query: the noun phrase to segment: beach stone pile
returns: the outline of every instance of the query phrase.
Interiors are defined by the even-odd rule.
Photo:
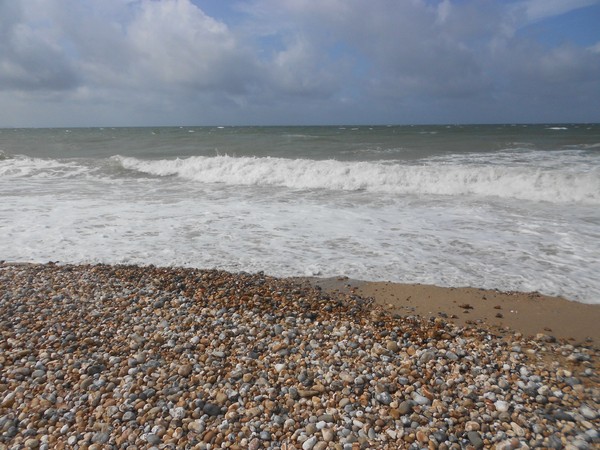
[[[191,269],[100,265],[12,264],[0,263],[0,449],[40,448],[45,449],[303,449],[513,449],[540,448],[591,449],[600,446],[598,350],[559,342],[548,336],[493,336],[488,329],[458,328],[442,319],[392,316],[369,301],[350,294],[328,294],[299,281],[272,278],[261,274],[235,274]]]

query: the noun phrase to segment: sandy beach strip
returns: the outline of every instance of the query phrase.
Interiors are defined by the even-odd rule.
[[[484,327],[501,334],[520,333],[526,336],[546,335],[550,338],[563,339],[575,344],[590,345],[600,349],[600,304],[586,304],[557,297],[548,296],[537,293],[507,292],[466,287],[452,288],[418,284],[407,284],[387,282],[363,282],[342,277],[323,279],[314,278],[310,281],[328,291],[350,292],[363,297],[369,297],[392,313],[403,316],[440,317],[459,326],[469,326]]]
[[[264,275],[178,268],[96,265],[16,264],[0,263],[0,449],[25,448],[57,449],[76,448],[92,450],[126,448],[158,449],[193,448],[339,450],[376,449],[499,449],[542,448],[593,449],[600,445],[600,387],[598,351],[590,342],[579,345],[559,338],[515,333],[500,336],[484,326],[458,326],[438,314],[419,316],[412,310],[409,317],[392,311],[346,286],[347,291],[315,287],[305,280],[279,279]],[[379,294],[384,286],[371,285]]]

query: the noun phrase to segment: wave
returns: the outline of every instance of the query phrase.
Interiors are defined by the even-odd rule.
[[[73,161],[64,161],[52,159],[34,158],[22,155],[14,155],[0,154],[0,176],[7,178],[36,177],[39,178],[75,177],[88,172],[89,168],[81,165]]]
[[[581,145],[581,148],[586,149],[593,149],[600,148],[600,143],[596,143],[592,144],[585,144]]]
[[[1,150],[0,151],[0,161],[13,158],[12,157],[12,156]]]
[[[173,176],[204,183],[221,183],[229,185],[264,186],[275,186],[301,190],[313,190],[320,189],[350,191],[360,190],[383,193],[415,195],[472,195],[554,202],[577,202],[593,204],[600,204],[600,168],[583,171],[552,169],[542,169],[529,166],[510,167],[460,164],[408,165],[392,161],[372,162],[353,162],[332,160],[320,161],[297,159],[218,156],[214,157],[194,157],[170,160],[144,160],[130,157],[116,156],[112,158],[126,169],[160,177]]]

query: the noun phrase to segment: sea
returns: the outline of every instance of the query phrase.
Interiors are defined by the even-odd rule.
[[[21,262],[100,263],[191,267],[284,276],[348,277],[356,279],[473,287],[511,291],[538,292],[587,303],[600,303],[600,124],[508,125],[232,127],[228,126],[194,127],[0,129],[0,261]]]

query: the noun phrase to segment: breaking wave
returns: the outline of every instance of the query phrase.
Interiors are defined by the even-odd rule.
[[[73,161],[62,161],[53,159],[35,158],[22,155],[10,155],[0,152],[0,176],[8,178],[34,177],[39,178],[56,178],[60,177],[65,178],[76,177],[88,172],[89,168]]]
[[[301,190],[312,190],[319,189],[353,191],[361,190],[393,194],[424,195],[472,195],[554,202],[577,202],[593,204],[600,204],[600,168],[584,171],[561,169],[538,168],[530,166],[497,166],[458,164],[403,164],[396,161],[374,162],[353,162],[332,160],[320,161],[297,159],[218,156],[214,157],[191,157],[183,159],[155,160],[144,160],[130,157],[114,156],[113,160],[118,162],[123,168],[159,177],[174,176],[203,183],[223,183],[228,185],[275,186]]]

